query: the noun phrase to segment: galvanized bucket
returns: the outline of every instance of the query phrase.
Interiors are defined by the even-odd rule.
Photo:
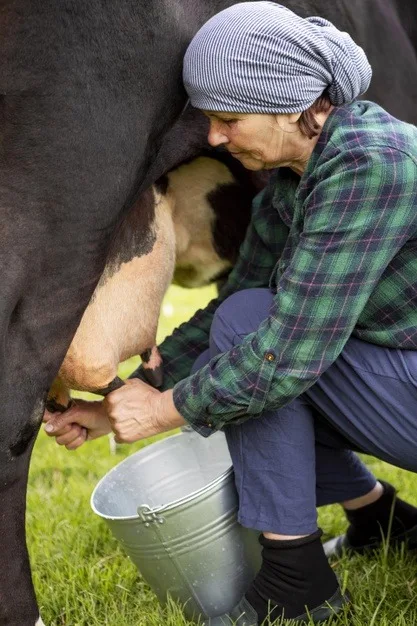
[[[91,497],[91,505],[94,511],[105,520],[160,601],[164,606],[169,595],[182,605],[187,618],[212,626],[224,623],[216,618],[232,609],[238,602],[253,579],[260,566],[260,549],[256,532],[242,528],[236,521],[237,498],[230,458],[223,433],[217,433],[206,439],[193,432],[184,432],[157,442],[132,455],[110,471],[97,485]]]

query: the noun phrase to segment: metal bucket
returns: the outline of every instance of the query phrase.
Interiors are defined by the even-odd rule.
[[[258,532],[246,530],[236,522],[236,514],[238,504],[230,458],[223,433],[217,433],[206,439],[193,432],[184,432],[157,442],[132,455],[114,468],[98,483],[91,497],[91,505],[95,513],[105,519],[112,531],[164,606],[169,595],[181,604],[188,619],[198,619],[211,626],[224,623],[214,618],[231,610],[238,602],[252,581],[260,565],[260,549],[257,539]]]

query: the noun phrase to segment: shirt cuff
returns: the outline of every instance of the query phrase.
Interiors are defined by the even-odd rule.
[[[174,387],[173,392],[173,398],[174,404],[177,410],[192,428],[202,436],[207,437],[211,435],[222,428],[225,422],[218,420],[213,420],[213,416],[210,415],[203,410],[198,410],[194,407],[189,407],[186,401],[189,394],[188,386],[192,376],[191,376],[177,383]]]
[[[190,425],[195,430],[206,437],[227,425],[237,425],[252,417],[258,417],[265,411],[271,384],[274,378],[276,355],[272,350],[267,350],[260,358],[251,345],[239,345],[232,348],[230,352],[218,355],[210,363],[191,375],[176,384],[173,391],[173,400],[178,411]],[[224,370],[226,374],[235,368],[237,380],[223,379],[221,375],[210,375],[210,366],[215,360],[222,361],[226,367]]]

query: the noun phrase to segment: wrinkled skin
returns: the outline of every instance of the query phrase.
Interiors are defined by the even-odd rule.
[[[0,258],[2,293],[0,304],[0,432],[1,502],[0,528],[2,563],[0,570],[0,626],[33,626],[39,619],[25,543],[24,522],[26,485],[30,454],[41,420],[45,395],[56,375],[103,270],[113,234],[143,190],[182,159],[169,161],[176,148],[161,151],[162,139],[182,111],[186,99],[181,83],[181,60],[192,35],[212,14],[234,3],[230,0],[125,0],[114,2],[67,0],[0,0]],[[282,0],[283,4],[303,14],[320,14],[351,33],[369,54],[375,76],[368,95],[400,117],[416,122],[417,63],[415,49],[416,8],[414,0],[351,0]],[[147,254],[155,244],[149,231],[153,216],[145,212],[137,229],[140,254]]]

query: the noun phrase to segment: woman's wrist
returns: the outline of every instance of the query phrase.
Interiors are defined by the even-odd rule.
[[[160,393],[155,406],[155,419],[161,433],[162,432],[177,428],[187,424],[186,420],[181,415],[176,408],[173,399],[173,390],[170,389]]]
[[[111,426],[106,408],[106,407],[103,401],[99,401],[100,406],[97,407],[97,422],[94,429],[90,429],[92,436],[88,438],[97,438],[109,434],[113,432]],[[93,430],[95,431],[93,436]]]

